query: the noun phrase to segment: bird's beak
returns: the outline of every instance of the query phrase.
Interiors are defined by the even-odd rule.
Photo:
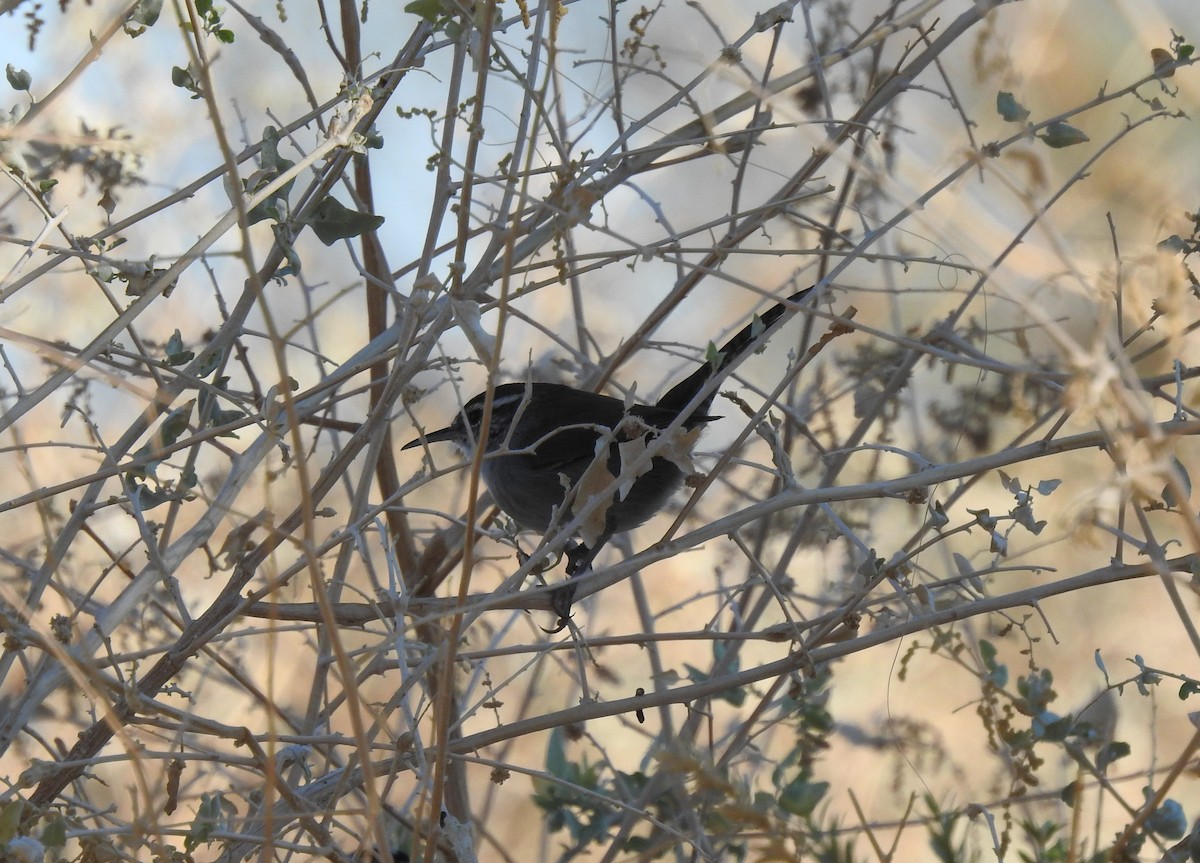
[[[455,441],[458,435],[452,427],[448,427],[442,429],[427,433],[422,437],[412,440],[401,447],[402,451],[424,444],[445,441]]]

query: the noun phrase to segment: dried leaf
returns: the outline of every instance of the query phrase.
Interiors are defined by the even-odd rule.
[[[1175,57],[1171,52],[1161,48],[1155,48],[1151,50],[1150,54],[1156,76],[1160,78],[1172,78],[1175,72],[1174,66],[1175,62]]]
[[[572,514],[580,512],[596,498],[602,495],[616,479],[609,470],[607,464],[607,441],[601,437],[597,442],[597,455],[578,481],[572,506]],[[613,502],[613,498],[606,496],[586,518],[580,527],[579,534],[585,545],[591,547],[606,533],[607,513]]]

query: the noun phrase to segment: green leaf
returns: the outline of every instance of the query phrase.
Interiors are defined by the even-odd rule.
[[[1058,149],[1076,145],[1091,140],[1084,132],[1062,121],[1057,121],[1046,127],[1045,132],[1037,136],[1045,143],[1052,148]]]
[[[27,92],[30,87],[32,79],[30,73],[23,69],[18,69],[11,63],[6,65],[6,76],[9,84],[14,90]]]
[[[1176,233],[1159,242],[1156,247],[1160,251],[1174,253],[1185,253],[1189,251],[1190,245]]]
[[[404,7],[404,11],[416,15],[434,25],[443,14],[443,6],[441,0],[414,0]]]
[[[995,658],[997,655],[997,650],[993,644],[987,640],[980,640],[979,645],[980,654],[985,667],[991,668],[995,666]]]
[[[223,825],[223,809],[221,795],[217,793],[204,793],[195,819],[185,836],[184,845],[185,849],[190,852],[195,850],[200,844],[211,844],[213,834],[219,831]]]
[[[1128,743],[1120,741],[1115,741],[1103,747],[1097,754],[1096,759],[1097,768],[1102,772],[1106,771],[1107,767],[1116,761],[1131,755],[1131,748]]]
[[[1069,807],[1074,807],[1077,794],[1077,788],[1075,782],[1063,787],[1059,794],[1060,800]]]
[[[998,688],[1003,689],[1007,683],[1010,676],[1006,665],[997,662],[997,649],[989,640],[980,640],[979,645],[980,657],[987,674],[988,681]]]
[[[1030,112],[1017,102],[1011,92],[1001,91],[997,94],[996,106],[998,112],[1006,122],[1024,122],[1028,117]]]
[[[997,526],[998,520],[990,515],[990,510],[986,508],[979,510],[972,510],[968,508],[966,511],[974,517],[977,524],[987,530],[991,531]]]
[[[1178,457],[1172,457],[1172,467],[1177,474],[1186,501],[1191,495],[1192,487],[1189,473]],[[1168,508],[1173,508],[1180,504],[1170,484],[1162,489],[1161,498]]]
[[[1061,480],[1053,479],[1055,480],[1044,480],[1039,482],[1036,487],[1036,491],[1043,496],[1048,496],[1054,492],[1061,484]]]
[[[144,463],[127,471],[124,478],[127,492],[132,493],[140,488],[137,479],[156,478],[156,469],[161,459],[151,457],[173,443],[187,430],[193,408],[197,400],[191,400],[184,405],[168,414],[160,426],[141,447],[131,455],[134,460]]]
[[[192,360],[195,356],[194,352],[187,350],[184,346],[180,330],[176,329],[166,344],[166,363],[171,366],[179,366],[184,365]]]
[[[236,409],[227,410],[216,408],[211,413],[208,425],[212,427],[218,427],[239,420],[245,416],[244,412]],[[237,438],[237,434],[233,432],[229,432],[222,435],[224,437],[230,437]]]
[[[260,158],[261,169],[244,182],[247,193],[251,194],[264,187],[294,166],[294,162],[281,156],[279,152],[279,131],[272,126],[267,126],[264,130],[261,143]],[[288,211],[288,199],[295,182],[295,177],[281,187],[268,198],[262,201],[249,211],[248,216],[250,225],[269,219],[279,222],[286,218]]]
[[[40,839],[43,845],[49,848],[61,848],[65,846],[66,838],[66,821],[60,814],[55,813],[50,818],[43,830]]]
[[[17,835],[24,804],[21,799],[14,799],[0,807],[0,844],[5,844]]]
[[[195,100],[203,97],[198,83],[190,70],[182,67],[174,66],[171,71],[171,81],[174,86],[188,91],[192,94],[191,98]]]
[[[202,379],[213,373],[221,364],[223,357],[223,351],[212,350],[203,355],[195,373],[197,377]]]
[[[811,782],[801,778],[797,778],[791,782],[780,791],[778,801],[780,808],[789,813],[802,818],[809,817],[828,791],[830,786],[829,782]]]
[[[719,369],[725,357],[724,353],[720,351],[714,343],[710,341],[706,347],[705,358],[706,363],[713,369]]]
[[[1168,839],[1175,840],[1180,838],[1188,832],[1188,821],[1179,803],[1172,799],[1166,799],[1159,808],[1146,819],[1145,824],[1148,830]]]
[[[134,474],[132,471],[125,474],[123,481],[126,494],[130,501],[142,512],[146,512],[169,501],[178,499],[182,496],[165,486],[156,490],[134,478]]]
[[[1072,727],[1073,723],[1070,716],[1063,717],[1051,711],[1042,711],[1031,718],[1031,729],[1037,739],[1049,741],[1061,741],[1065,740]]]
[[[721,691],[717,697],[736,707],[740,707],[744,703],[746,695],[743,689],[736,687]],[[704,683],[711,679],[711,676],[692,665],[684,663],[684,667],[688,672],[687,676],[690,681],[697,684]]]
[[[134,38],[155,24],[160,16],[163,3],[163,0],[139,0],[127,19],[126,32]],[[142,26],[136,31],[128,26],[128,22],[133,22]]]
[[[275,238],[275,242],[283,254],[284,260],[271,277],[275,281],[281,285],[286,283],[286,277],[301,272],[302,262],[293,244],[295,237],[291,226],[277,223],[270,225]]]
[[[263,170],[276,174],[293,166],[293,162],[281,157],[279,153],[279,146],[280,136],[278,130],[273,126],[269,125],[263,130],[259,159],[260,164]]]
[[[752,341],[758,339],[766,329],[761,317],[756,314],[753,317],[750,326],[750,337]],[[767,346],[764,344],[758,349],[757,353],[762,353]]]
[[[185,404],[169,413],[152,439],[156,447],[160,449],[171,445],[176,442],[181,435],[187,431],[192,411],[196,400],[190,400]]]
[[[312,214],[302,221],[311,226],[319,239],[328,246],[339,240],[357,236],[379,228],[385,221],[382,216],[352,210],[346,207],[333,197],[326,197],[315,208]]]
[[[561,728],[556,727],[552,731],[547,745],[546,764],[546,771],[558,779],[567,779],[569,763],[565,753],[564,736]]]

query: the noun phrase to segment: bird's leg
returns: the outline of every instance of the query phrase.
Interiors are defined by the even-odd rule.
[[[573,583],[567,581],[553,589],[550,595],[551,610],[557,615],[557,622],[552,628],[543,630],[549,634],[555,634],[562,631],[568,625],[571,614],[571,609],[576,588]]]
[[[601,540],[592,549],[581,542],[571,542],[566,548],[566,573],[569,578],[573,577],[589,567],[603,541]]]
[[[566,627],[569,620],[576,587],[571,580],[590,571],[592,562],[611,534],[604,534],[590,547],[580,542],[572,542],[565,548],[567,561],[566,570],[568,580],[553,590],[551,594],[551,610],[557,614],[558,619],[554,628],[546,631],[552,634],[559,632]]]

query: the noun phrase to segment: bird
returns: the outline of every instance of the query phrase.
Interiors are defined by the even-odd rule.
[[[567,546],[567,579],[583,573],[609,539],[643,524],[665,507],[685,481],[686,456],[668,442],[637,472],[630,469],[638,462],[637,453],[674,424],[682,431],[684,448],[689,448],[705,424],[718,418],[708,414],[717,389],[706,385],[752,347],[762,343],[772,327],[813,290],[813,286],[797,292],[756,317],[715,352],[710,348],[705,361],[651,405],[639,404],[550,381],[501,383],[493,389],[490,417],[484,440],[483,423],[487,391],[470,398],[447,427],[424,433],[404,445],[402,449],[449,441],[467,458],[481,442],[484,452],[481,475],[496,503],[519,528],[545,534],[556,524],[569,522],[600,494],[609,494],[584,519],[579,532],[584,541]],[[567,624],[574,589],[567,583],[552,596],[551,608],[559,614],[558,632]]]

